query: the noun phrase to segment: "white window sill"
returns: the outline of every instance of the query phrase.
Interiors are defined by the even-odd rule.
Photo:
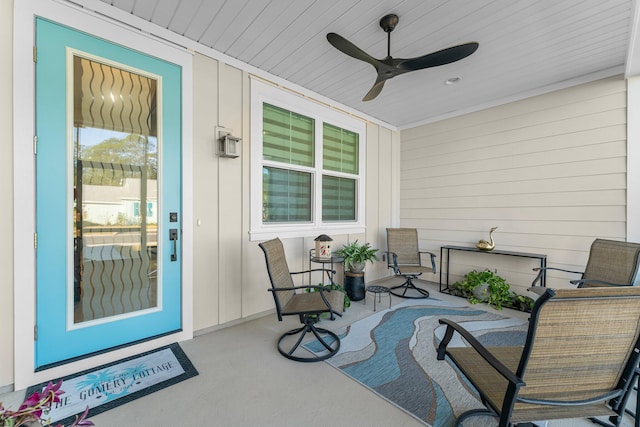
[[[321,227],[301,226],[297,228],[287,227],[280,227],[276,226],[257,230],[249,231],[250,241],[261,241],[276,238],[286,239],[286,238],[313,237],[323,234],[333,235],[352,234],[361,234],[365,232],[365,227],[357,224],[353,224],[349,225],[341,225]]]

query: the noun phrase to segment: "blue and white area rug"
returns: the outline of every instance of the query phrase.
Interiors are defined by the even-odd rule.
[[[438,323],[439,318],[446,318],[461,324],[487,346],[511,345],[523,345],[526,336],[527,320],[513,319],[477,308],[431,298],[427,300],[410,300],[356,322],[338,334],[341,338],[340,353],[325,361],[379,395],[412,415],[427,425],[438,427],[454,426],[456,417],[466,410],[483,407],[475,391],[448,361],[438,361],[436,357],[438,345],[444,334],[445,327]],[[480,424],[495,425],[494,418],[479,417]],[[462,346],[467,345],[456,335],[449,346]],[[317,350],[312,343],[306,346],[311,350]]]
[[[191,362],[178,344],[175,343],[161,348],[63,378],[61,401],[53,407],[48,415],[52,423],[61,423],[66,425],[75,419],[75,415],[81,413],[89,406],[88,418],[143,396],[198,375],[197,371]],[[27,388],[26,396],[43,389],[47,384],[41,384]]]

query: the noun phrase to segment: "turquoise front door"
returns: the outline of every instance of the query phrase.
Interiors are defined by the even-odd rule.
[[[36,67],[36,319],[35,364],[38,369],[181,330],[181,70],[179,66],[42,19],[36,19],[37,54]]]

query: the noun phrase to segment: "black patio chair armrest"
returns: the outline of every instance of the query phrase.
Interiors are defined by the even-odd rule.
[[[533,298],[535,299],[541,295],[545,292],[547,288],[542,286],[530,286],[532,287],[528,287],[527,290],[528,291],[535,293],[537,295]]]
[[[300,286],[287,287],[271,288],[267,289],[268,291],[273,292],[287,291],[303,289],[325,289],[320,286],[316,285],[302,285]]]
[[[334,277],[336,273],[336,270],[327,269],[323,268],[319,268],[315,269],[311,269],[302,271],[295,272],[291,272],[288,274],[293,275],[302,274],[320,271],[325,272],[326,272],[329,280],[331,284],[335,284],[334,281]]]
[[[539,286],[535,284],[540,281],[543,273],[549,270],[559,271],[577,274],[582,274],[582,272],[563,269],[559,268],[551,267],[537,267],[532,269],[533,271],[537,271],[538,273],[532,282],[531,287]]]
[[[548,270],[553,270],[566,272],[578,274],[582,274],[584,272],[570,270],[554,267],[546,267],[542,268],[540,267],[536,267],[532,269],[533,271]]]
[[[434,253],[427,251],[419,251],[419,254],[429,254],[433,273],[436,273],[436,264],[435,262],[436,256]]]
[[[323,268],[319,268],[315,269],[311,269],[302,271],[294,272],[290,272],[290,275],[307,273],[312,272],[320,271],[329,272],[333,274],[337,273],[336,272],[336,270],[327,269]]]
[[[446,353],[446,348],[453,336],[454,332],[458,332],[478,353],[481,357],[491,365],[497,372],[511,383],[517,386],[524,386],[525,382],[511,371],[479,342],[476,338],[460,325],[447,319],[439,319],[439,323],[447,326],[444,337],[440,343],[437,352],[437,360],[444,360]]]
[[[571,284],[578,285],[579,288],[586,284],[587,285],[593,285],[616,286],[632,286],[632,284],[622,284],[609,282],[600,280],[592,279],[579,279],[575,280],[571,280],[569,281]]]
[[[397,262],[397,255],[395,252],[389,251],[384,251],[383,253],[387,255],[387,260],[388,268],[393,268],[393,269],[396,275],[397,273],[398,275],[399,269]]]

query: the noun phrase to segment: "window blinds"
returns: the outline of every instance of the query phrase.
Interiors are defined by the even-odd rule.
[[[356,194],[359,153],[359,134],[327,123],[322,124],[322,135],[317,138],[322,140],[322,164],[315,162],[315,119],[272,105],[263,103],[263,160],[269,162],[263,166],[263,223],[313,222],[313,202],[316,192],[320,192],[322,222],[341,222],[356,221]],[[337,172],[342,175],[352,175],[355,177],[335,176]],[[276,162],[283,165],[277,167],[271,163]],[[296,165],[290,169],[285,165]]]
[[[297,165],[314,167],[314,120],[308,117],[285,110],[265,103],[263,107],[263,159]]]

